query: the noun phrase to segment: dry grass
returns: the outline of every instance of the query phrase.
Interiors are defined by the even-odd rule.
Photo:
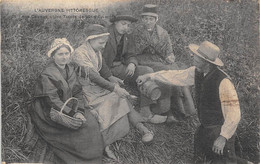
[[[146,145],[141,142],[141,136],[136,130],[132,129],[129,135],[124,138],[124,139],[113,144],[113,149],[118,157],[118,161],[116,161],[105,159],[105,163],[126,164],[134,163],[137,164],[151,164],[156,163],[154,164],[163,163],[192,163],[193,151],[193,135],[195,130],[198,123],[196,117],[187,119],[183,122],[176,124],[169,124],[171,125],[164,124],[156,125],[146,124],[150,129],[154,131],[155,135],[154,141],[150,144]]]
[[[243,158],[248,159],[255,162],[259,161],[259,131],[258,127],[259,109],[259,78],[259,47],[258,15],[257,2],[253,0],[235,1],[229,3],[225,1],[203,0],[171,0],[164,4],[165,1],[157,1],[160,5],[160,23],[170,34],[173,42],[174,50],[177,60],[183,62],[187,65],[191,64],[186,46],[190,43],[199,43],[206,39],[220,46],[223,51],[221,57],[226,64],[224,68],[232,78],[239,95],[242,113],[242,119],[239,126],[238,131],[239,138],[243,149],[242,154]],[[1,57],[2,69],[2,160],[9,162],[27,162],[29,153],[24,150],[25,146],[22,142],[26,131],[26,126],[27,120],[26,116],[28,105],[32,99],[35,80],[48,61],[46,55],[46,51],[52,40],[57,37],[66,37],[72,44],[76,48],[79,44],[80,40],[84,38],[84,31],[88,24],[93,23],[102,23],[106,24],[106,21],[99,19],[47,19],[42,17],[38,18],[28,17],[26,13],[2,2],[1,26],[2,34],[2,53]],[[147,125],[156,133],[154,143],[150,145],[143,145],[140,140],[141,136],[138,132],[132,129],[130,134],[121,141],[116,142],[113,146],[113,148],[119,157],[119,161],[106,161],[106,163],[124,163],[128,164],[135,163],[190,163],[192,159],[193,149],[193,136],[198,120],[194,117],[189,119],[182,123],[170,125]],[[133,3],[127,4],[127,7],[135,11],[140,11],[143,4],[149,2],[144,0]],[[135,12],[136,16],[140,13]]]

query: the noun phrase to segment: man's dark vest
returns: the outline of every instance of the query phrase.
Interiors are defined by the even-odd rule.
[[[196,100],[196,104],[198,111],[198,115],[200,122],[203,126],[220,125],[224,124],[224,119],[221,107],[221,104],[219,96],[219,87],[220,83],[223,79],[228,77],[226,74],[217,68],[212,71],[208,73],[204,78],[203,73],[198,72],[197,68],[195,71],[195,88]]]

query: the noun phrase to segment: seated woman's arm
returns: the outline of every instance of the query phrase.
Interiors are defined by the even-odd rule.
[[[112,75],[112,74],[109,68],[106,63],[104,58],[102,58],[102,67],[100,71],[99,72],[101,76],[105,79],[106,79],[110,80],[108,81],[114,84],[119,84],[117,85],[123,84],[123,80],[120,79]],[[108,90],[112,91],[109,89],[108,89]]]
[[[111,82],[110,82],[101,76],[96,72],[91,69],[90,69],[89,73],[89,77],[91,81],[95,83],[101,87],[106,89],[112,92],[114,90],[115,84]]]
[[[105,60],[102,56],[102,64],[101,69],[98,73],[93,67],[93,66],[92,62],[90,58],[86,56],[86,50],[82,49],[79,48],[74,51],[73,58],[74,62],[78,64],[80,67],[79,71],[77,71],[79,75],[81,78],[85,78],[88,75],[91,82],[95,83],[100,86],[100,87],[108,90],[112,92],[113,90],[114,92],[115,84],[107,80],[108,79],[113,76],[112,75],[112,74],[105,62]]]
[[[41,83],[42,91],[42,95],[39,95],[39,97],[44,96],[45,98],[45,99],[50,106],[59,111],[60,111],[64,103],[60,98],[59,92],[60,92],[56,86],[54,85],[59,85],[57,81],[53,80],[49,77],[45,75],[42,75],[40,79]],[[64,113],[70,116],[72,116],[76,113],[68,106],[65,106],[63,110],[63,114]]]
[[[99,72],[102,77],[106,79],[107,79],[112,76],[112,74],[109,68],[106,63],[104,58],[102,56],[102,66],[100,71]]]
[[[84,67],[82,66],[79,72],[81,73],[78,73],[81,78],[86,78],[86,77],[88,73],[89,79],[90,81],[98,85],[102,88],[104,88],[112,92],[114,90],[115,86],[115,84],[107,80],[103,77],[97,72],[91,68],[87,67]]]

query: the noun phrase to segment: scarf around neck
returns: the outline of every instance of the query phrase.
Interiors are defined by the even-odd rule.
[[[100,51],[96,53],[92,47],[91,46],[89,42],[87,41],[86,43],[81,46],[77,49],[76,50],[73,56],[73,59],[79,66],[83,66],[85,68],[89,68],[98,73],[101,69],[102,65],[102,55]]]

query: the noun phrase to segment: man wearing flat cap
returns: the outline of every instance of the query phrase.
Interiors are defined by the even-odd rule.
[[[182,86],[195,85],[195,95],[199,119],[201,124],[196,131],[194,139],[194,151],[195,163],[211,162],[214,163],[237,163],[237,160],[234,146],[237,126],[240,120],[240,109],[238,97],[235,89],[228,75],[218,67],[223,65],[222,61],[217,57],[220,53],[220,48],[208,41],[204,41],[200,45],[190,44],[189,47],[194,55],[194,66],[184,70],[175,70],[161,71],[146,75],[140,76],[137,80],[138,83],[142,83],[149,79],[172,85]]]
[[[130,25],[138,20],[132,16],[130,11],[124,10],[119,12],[109,20],[113,23],[108,28],[108,32],[110,33],[109,38],[103,52],[103,56],[105,60],[108,67],[113,75],[109,80],[116,83],[123,84],[123,82],[133,85],[136,85],[135,79],[140,75],[154,72],[153,69],[147,66],[142,66],[138,65],[138,62],[136,58],[136,49],[133,37],[129,32],[130,30]],[[150,107],[150,104],[154,103],[152,100],[141,94],[140,99],[140,105],[141,109],[146,109]],[[165,118],[162,116],[155,116],[149,120],[153,123],[161,123],[165,121]]]
[[[141,21],[136,28],[133,33],[136,45],[137,53],[137,58],[140,65],[147,66],[151,67],[154,71],[169,70],[177,70],[178,66],[175,62],[175,57],[173,53],[172,43],[169,35],[167,31],[157,24],[159,18],[158,13],[158,9],[157,5],[151,4],[147,4],[143,6],[143,11],[141,14]],[[188,87],[170,86],[161,83],[157,83],[160,87],[162,94],[162,96],[158,99],[156,104],[151,106],[151,112],[158,114],[166,115],[167,119],[166,122],[171,123],[178,122],[178,121],[173,114],[174,112],[179,119],[195,114],[195,109],[194,105],[193,100]]]

